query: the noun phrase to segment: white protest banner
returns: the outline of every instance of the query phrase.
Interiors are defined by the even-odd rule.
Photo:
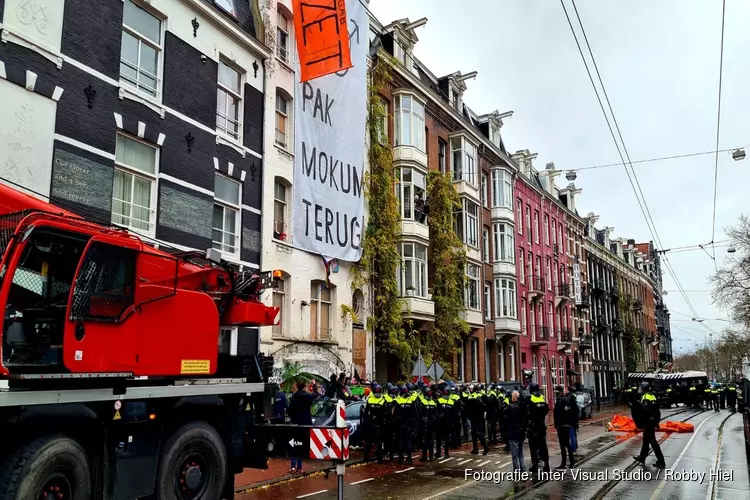
[[[343,261],[357,262],[362,254],[361,243],[364,226],[364,167],[367,90],[366,59],[368,48],[368,21],[366,11],[359,0],[346,0],[352,68],[302,83],[297,83],[295,87],[295,149],[293,185],[293,243],[296,248]]]

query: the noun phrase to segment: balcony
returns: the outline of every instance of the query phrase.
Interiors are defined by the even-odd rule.
[[[609,328],[609,325],[604,319],[600,318],[596,320],[595,324],[595,328],[601,333],[605,333],[608,328]]]
[[[424,240],[425,242],[429,242],[430,234],[429,228],[427,224],[418,222],[414,220],[408,220],[402,219],[401,224],[401,236],[407,239],[415,239]]]
[[[503,221],[516,222],[514,218],[514,213],[512,208],[502,207],[493,207],[491,210],[491,218],[493,222],[498,221]]]
[[[572,334],[571,330],[567,329],[563,329],[558,332],[557,339],[558,345],[558,349],[562,351],[568,349],[572,344]]]
[[[468,197],[479,204],[480,199],[480,195],[478,186],[467,180],[466,176],[460,177],[457,179],[454,175],[453,183],[459,195],[459,196],[463,196]]]
[[[553,254],[554,256],[558,256],[560,252],[560,246],[556,243],[554,244],[553,245]]]
[[[503,259],[497,260],[493,263],[493,275],[507,275],[516,276],[516,267],[515,262],[509,259]]]
[[[593,293],[600,296],[605,294],[607,292],[607,288],[605,284],[605,280],[602,278],[596,278],[593,283],[594,287],[593,288]]]
[[[515,336],[521,334],[521,327],[520,320],[504,317],[495,317],[495,333],[497,340],[507,336]]]
[[[615,284],[613,285],[612,285],[609,291],[610,295],[611,299],[612,297],[613,302],[617,302],[620,296],[619,287]]]
[[[549,341],[549,328],[546,326],[535,326],[532,331],[531,346],[538,346],[547,344]]]
[[[529,279],[528,297],[533,300],[536,299],[540,299],[544,297],[545,289],[545,285],[544,278],[540,276],[530,276]]]
[[[466,321],[472,326],[476,327],[480,326],[484,326],[485,322],[482,311],[481,310],[465,309],[461,312],[461,318]]]
[[[584,289],[586,288],[582,287],[580,303],[579,301],[576,305],[579,309],[588,309],[590,306],[590,300],[589,293]]]
[[[582,350],[587,349],[591,349],[592,347],[593,341],[593,337],[590,335],[584,335],[579,338],[578,348]]]
[[[419,150],[417,147],[405,145],[402,145],[393,147],[393,159],[394,165],[400,163],[415,163],[425,169],[427,168],[427,156],[425,152]]]
[[[635,311],[642,311],[643,309],[643,304],[641,300],[640,299],[636,299],[633,303],[632,306],[632,310]]]
[[[403,318],[407,319],[429,321],[434,321],[435,316],[434,309],[434,303],[431,299],[411,296],[409,297],[403,297],[401,309]]]
[[[566,304],[570,299],[570,285],[566,283],[561,284],[557,284],[555,287],[555,308]]]
[[[623,333],[623,327],[620,321],[616,319],[612,321],[612,329],[614,334],[618,335]]]

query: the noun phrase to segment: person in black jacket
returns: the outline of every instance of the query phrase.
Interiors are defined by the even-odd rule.
[[[561,452],[561,465],[556,469],[565,469],[567,461],[565,456],[569,457],[569,467],[574,468],[574,460],[570,442],[570,431],[571,427],[577,420],[577,415],[573,415],[577,412],[577,406],[572,406],[569,397],[565,395],[562,386],[556,387],[556,400],[553,412],[554,424],[557,431]]]
[[[666,465],[662,452],[654,434],[658,428],[661,417],[659,407],[656,398],[650,391],[650,384],[645,381],[640,384],[639,393],[642,395],[640,401],[633,405],[633,419],[637,427],[643,429],[643,442],[640,455],[634,457],[635,461],[643,464],[649,452],[649,446],[652,447],[657,460],[652,466],[663,469]]]
[[[486,405],[482,394],[475,389],[473,385],[469,388],[470,394],[466,404],[466,409],[468,417],[470,421],[471,433],[473,447],[470,454],[478,454],[478,442],[483,445],[483,454],[487,456],[489,449],[485,437],[485,417]]]
[[[576,443],[577,441],[577,435],[579,427],[579,420],[581,415],[580,410],[576,396],[576,391],[573,386],[569,386],[567,396],[569,400],[573,415],[573,421],[571,424],[571,442],[572,440],[572,436],[576,436]]]
[[[528,404],[529,420],[528,435],[531,460],[530,472],[535,475],[538,469],[538,464],[541,459],[544,465],[544,472],[549,472],[549,456],[546,438],[547,433],[546,424],[546,417],[549,412],[549,406],[545,398],[541,393],[538,383],[533,382],[528,385],[530,394]]]
[[[523,404],[519,402],[520,394],[517,390],[512,393],[512,401],[506,411],[506,426],[514,471],[525,472],[525,466],[523,452],[523,444],[526,433],[526,412]]]
[[[292,423],[298,425],[312,425],[311,407],[317,396],[317,387],[313,385],[313,393],[310,393],[305,390],[305,382],[299,382],[297,385],[297,391],[291,395],[288,411],[288,415]],[[290,472],[293,473],[303,473],[302,459],[296,459],[292,458]]]

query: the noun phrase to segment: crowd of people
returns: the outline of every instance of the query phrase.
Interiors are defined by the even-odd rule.
[[[550,470],[550,459],[547,446],[547,416],[551,409],[538,384],[532,381],[532,370],[524,370],[522,386],[510,391],[495,384],[464,384],[460,386],[452,382],[405,384],[399,386],[389,383],[384,386],[374,383],[362,411],[361,421],[363,426],[365,459],[369,459],[373,451],[378,462],[397,459],[399,463],[411,463],[413,449],[421,450],[420,461],[427,462],[445,457],[464,443],[471,442],[473,454],[488,453],[491,446],[499,445],[511,453],[514,469],[523,473],[526,469],[523,452],[524,442],[528,439],[531,462],[528,472],[535,473],[541,468],[546,472]],[[553,409],[553,419],[561,449],[561,464],[556,468],[561,469],[574,466],[574,447],[571,442],[578,428],[579,410],[574,389],[557,386]]]

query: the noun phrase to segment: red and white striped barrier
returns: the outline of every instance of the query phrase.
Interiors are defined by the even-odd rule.
[[[337,402],[336,425],[337,428],[347,428],[346,422],[345,415],[345,402],[340,400]]]
[[[310,430],[310,458],[318,460],[349,460],[349,429],[323,429],[317,428]]]

